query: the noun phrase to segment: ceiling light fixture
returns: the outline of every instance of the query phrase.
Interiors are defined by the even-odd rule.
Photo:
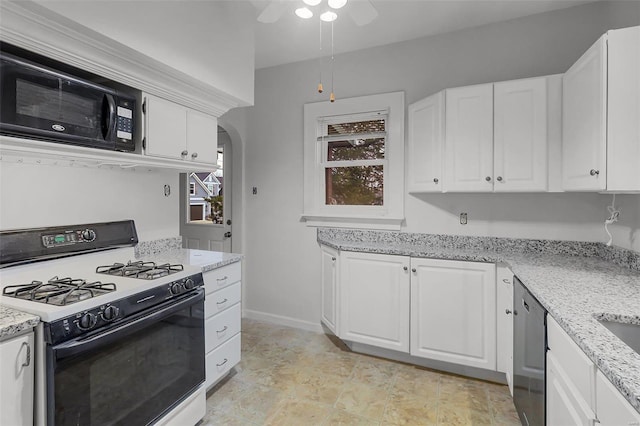
[[[332,22],[336,20],[337,18],[337,14],[331,11],[326,11],[320,15],[320,19],[325,22]]]
[[[313,15],[312,11],[305,7],[303,7],[295,10],[295,14],[299,17],[304,19],[308,19],[312,17]]]
[[[328,0],[328,6],[334,9],[339,9],[346,5],[347,1],[348,0]]]
[[[303,0],[304,3],[310,6],[316,6],[321,3],[321,0]]]

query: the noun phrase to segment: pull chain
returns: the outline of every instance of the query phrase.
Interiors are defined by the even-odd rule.
[[[322,20],[319,20],[320,25],[319,32],[320,55],[319,62],[319,70],[320,68],[319,77],[319,82],[317,88],[318,93],[322,93],[323,91],[322,76]]]
[[[331,21],[331,85],[330,102],[335,102],[334,87],[334,21]]]

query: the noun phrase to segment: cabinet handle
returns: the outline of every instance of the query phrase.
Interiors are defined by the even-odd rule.
[[[221,363],[215,365],[219,367],[220,367],[227,363],[228,361],[228,359],[226,358],[223,359],[225,360]]]
[[[497,179],[497,181],[501,182],[503,179],[501,176],[498,176]]]
[[[25,342],[23,342],[21,347],[25,347],[26,345],[27,352],[26,356],[26,360],[22,365],[22,367],[27,367],[30,365],[31,361],[31,349],[29,343]]]
[[[503,282],[507,284],[508,284],[512,283],[510,281],[510,279],[505,279],[507,278],[503,279]]]
[[[590,170],[590,175],[593,176],[599,175],[599,170],[593,169]]]
[[[416,268],[412,268],[412,272],[415,272],[413,273],[417,272]]]
[[[198,156],[197,151],[196,153],[192,153],[191,157],[193,158],[191,159],[196,159]]]
[[[488,176],[484,179],[488,182],[492,181],[491,180],[491,177],[489,176]]]
[[[512,313],[512,311],[508,309],[505,309],[505,313],[508,315]]]
[[[434,178],[433,181],[434,183],[438,183],[439,181],[439,179],[438,178]]]
[[[228,300],[226,297],[225,299],[219,302],[216,302],[217,305],[223,304],[227,302]]]
[[[216,279],[216,281],[221,282],[219,281],[224,281],[228,279],[228,276],[224,276],[224,277]]]
[[[181,153],[182,158],[183,157],[186,157],[188,155],[188,151],[187,150],[183,150]]]
[[[228,328],[227,326],[223,326],[225,327],[221,330],[217,330],[216,333],[220,334],[225,332]]]

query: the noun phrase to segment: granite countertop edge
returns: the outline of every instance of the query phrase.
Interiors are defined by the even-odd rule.
[[[32,329],[37,326],[40,321],[40,317],[0,305],[0,341],[6,340],[25,331]]]
[[[319,243],[337,250],[409,256],[414,257],[504,264],[516,275],[574,341],[640,414],[640,356],[600,324],[596,319],[606,319],[640,324],[640,308],[634,308],[632,302],[640,297],[640,272],[625,267],[603,259],[561,254],[530,253],[500,250],[423,247],[419,244],[395,244],[387,242],[355,241],[344,241],[318,235]],[[584,309],[584,303],[589,301],[587,290],[599,289],[606,290],[606,285],[622,292],[618,299],[607,293],[609,305]],[[580,294],[563,288],[565,281],[584,286],[585,291]],[[634,285],[636,289],[630,301],[624,292]]]

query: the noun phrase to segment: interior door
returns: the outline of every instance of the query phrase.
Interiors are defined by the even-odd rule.
[[[222,128],[218,127],[218,136],[217,161],[219,169],[215,171],[207,170],[180,174],[180,231],[183,241],[183,248],[228,252],[232,251],[231,194],[231,142],[229,136]]]

